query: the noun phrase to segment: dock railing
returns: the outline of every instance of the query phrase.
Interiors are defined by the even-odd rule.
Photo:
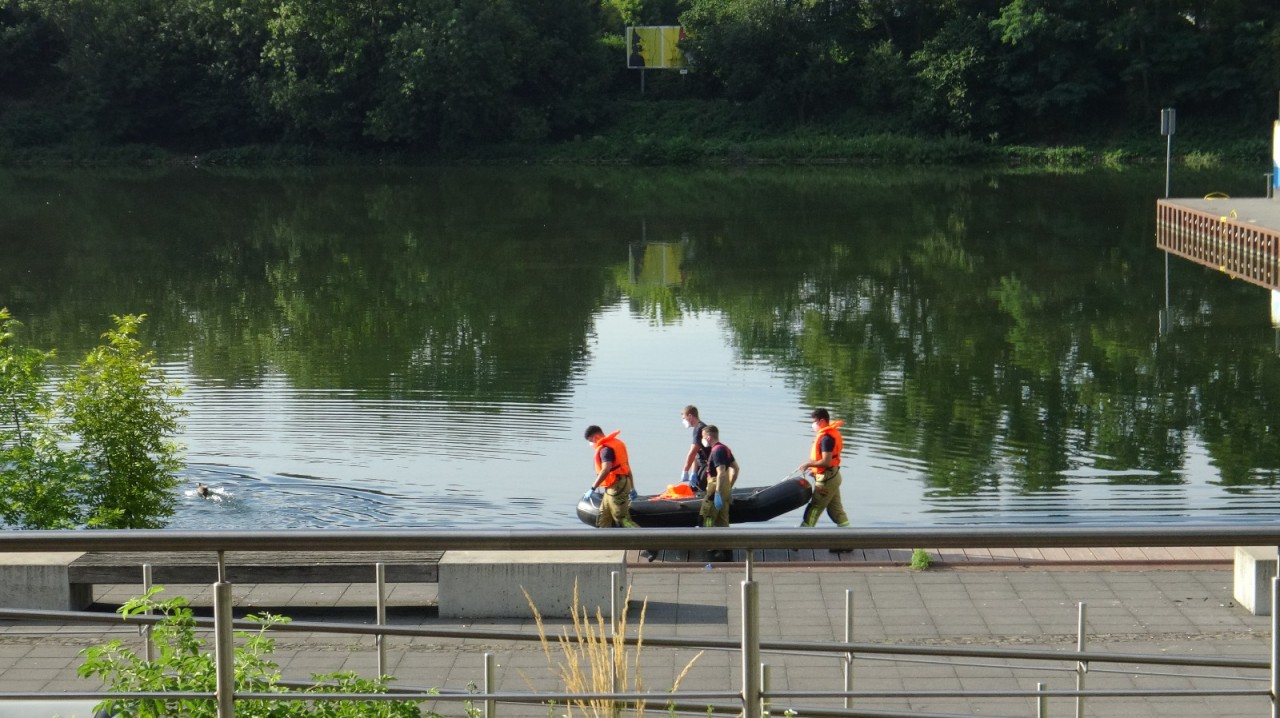
[[[471,714],[494,718],[499,704],[562,705],[577,701],[605,701],[616,707],[642,702],[675,712],[740,714],[748,718],[779,714],[811,716],[884,716],[890,713],[858,709],[856,699],[921,697],[1020,698],[1035,701],[1037,716],[1044,716],[1048,697],[1075,698],[1076,716],[1084,716],[1085,699],[1166,696],[1249,696],[1270,698],[1272,718],[1280,718],[1280,663],[1278,579],[1272,579],[1270,659],[1087,651],[1084,604],[1079,605],[1079,633],[1075,651],[1060,650],[860,643],[853,641],[852,592],[845,593],[845,641],[782,641],[761,639],[759,590],[755,550],[824,548],[879,549],[925,546],[940,548],[1027,548],[1280,546],[1280,526],[1170,526],[1166,527],[826,529],[773,529],[769,528],[455,531],[381,530],[304,530],[248,532],[137,530],[0,532],[0,553],[99,551],[217,551],[219,558],[219,581],[214,584],[213,619],[197,619],[198,627],[212,631],[218,688],[213,693],[0,692],[0,700],[204,699],[216,702],[219,718],[234,717],[237,700],[267,700],[468,702]],[[420,550],[517,551],[521,550],[642,549],[657,545],[678,550],[747,549],[741,589],[741,636],[734,640],[645,635],[642,642],[649,647],[730,651],[741,656],[740,690],[681,688],[678,693],[615,690],[602,692],[494,691],[492,655],[485,655],[483,676],[476,691],[403,688],[373,694],[236,692],[233,671],[235,630],[258,630],[261,625],[233,619],[231,585],[226,580],[223,553],[233,551],[391,551]],[[913,661],[925,657],[1060,663],[1077,675],[1075,690],[958,690],[854,691],[852,666],[855,656],[865,659],[890,656]],[[1259,682],[1258,687],[1169,689],[1087,689],[1084,676],[1101,663],[1259,671],[1258,676],[1232,675],[1224,678]],[[271,630],[375,636],[381,651],[381,637],[468,638],[501,641],[540,641],[536,631],[386,626],[380,584],[377,625],[326,622],[292,622],[271,626]],[[792,653],[830,655],[844,662],[844,684],[827,690],[772,690],[765,656]],[[0,620],[67,623],[120,623],[118,616],[97,612],[0,609]],[[843,699],[843,707],[805,704],[806,699]],[[161,620],[153,616],[130,616],[130,622],[149,626]],[[638,637],[625,635],[616,643],[634,646]],[[950,714],[915,712],[910,715],[928,718]]]

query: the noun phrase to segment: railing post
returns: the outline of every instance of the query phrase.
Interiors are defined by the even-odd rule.
[[[378,562],[375,566],[376,600],[376,624],[380,627],[385,627],[387,623],[386,584],[386,563]],[[386,636],[380,633],[375,638],[377,650],[377,677],[388,676],[387,663]]]
[[[844,639],[847,645],[853,642],[854,632],[854,598],[852,589],[847,589],[845,593],[845,633]],[[844,669],[844,690],[847,694],[853,690],[853,667],[854,653],[846,652],[843,657]],[[851,696],[845,695],[843,703],[845,709],[852,709],[853,700]]]
[[[1046,684],[1042,682],[1038,682],[1036,691],[1040,694],[1037,697],[1037,718],[1046,718],[1047,714],[1047,696],[1043,694]]]
[[[484,655],[483,692],[487,695],[496,691],[496,685],[495,654],[487,651]],[[496,701],[487,698],[484,702],[483,714],[484,718],[496,718]]]
[[[1083,653],[1086,645],[1086,620],[1087,608],[1085,602],[1078,602],[1077,652]],[[1076,668],[1076,690],[1081,691],[1085,690],[1086,674],[1088,670],[1088,662],[1078,660]],[[1076,700],[1076,718],[1084,718],[1085,700],[1084,695],[1077,695]]]
[[[153,624],[147,623],[141,629],[144,640],[144,657],[147,662],[151,662],[155,660],[156,656],[155,646],[153,638]],[[145,596],[152,590],[153,578],[152,566],[148,563],[144,563],[142,567],[143,575],[143,592]],[[152,610],[148,608],[144,611],[144,615],[148,617],[152,615]]]
[[[607,639],[609,647],[610,665],[610,690],[615,693],[620,692],[617,649],[619,644],[618,636],[621,612],[626,609],[622,593],[622,583],[621,572],[613,571],[610,575],[610,634]],[[614,713],[617,709],[617,704],[614,702]]]
[[[756,582],[743,580],[742,586],[742,691],[744,718],[761,718],[760,664],[759,603],[759,587]]]
[[[218,718],[234,718],[235,713],[234,700],[234,664],[235,652],[232,607],[232,585],[224,581],[214,583],[215,659],[216,700]]]
[[[760,670],[761,706],[760,711],[761,718],[769,718],[771,707],[769,698],[766,695],[771,688],[771,674],[770,665],[761,663]]]
[[[1280,576],[1274,576],[1271,582],[1272,589],[1271,604],[1271,670],[1270,674],[1271,708],[1272,718],[1280,718],[1280,636],[1278,632],[1280,628]]]

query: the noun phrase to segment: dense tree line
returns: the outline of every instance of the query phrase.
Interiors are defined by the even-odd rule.
[[[624,68],[623,30],[628,24],[685,24],[690,74],[650,72],[647,99],[714,100],[763,128],[825,123],[923,133],[949,133],[987,139],[1050,137],[1082,127],[1116,127],[1150,119],[1164,105],[1261,122],[1273,117],[1280,76],[1280,5],[1247,0],[540,0],[0,0],[0,149],[63,143],[151,143],[189,149],[264,143],[322,144],[337,147],[445,151],[498,143],[540,143],[603,130],[616,118],[616,100],[637,98],[636,75]]]

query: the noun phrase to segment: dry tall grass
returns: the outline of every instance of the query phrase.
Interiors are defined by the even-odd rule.
[[[597,608],[593,622],[587,609],[580,604],[576,580],[573,596],[571,625],[562,629],[556,640],[561,651],[554,653],[541,615],[525,588],[521,588],[533,613],[541,643],[549,665],[562,682],[565,693],[606,693],[614,691],[643,692],[645,687],[639,661],[643,645],[643,632],[648,599],[642,603],[634,647],[629,651],[625,643],[631,594],[629,586],[615,629],[603,616],[601,609]],[[627,706],[627,702],[604,699],[570,700],[565,706],[564,718],[580,715],[586,718],[618,718]],[[699,652],[688,662],[675,679],[669,691],[674,693],[703,652]],[[645,700],[631,704],[635,718],[643,718],[646,706]]]

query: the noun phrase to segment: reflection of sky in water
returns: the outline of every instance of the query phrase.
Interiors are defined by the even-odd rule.
[[[774,483],[806,459],[811,439],[807,402],[781,369],[736,358],[717,314],[688,315],[673,325],[660,326],[631,314],[624,304],[605,309],[597,318],[586,365],[579,367],[568,394],[545,404],[519,403],[475,404],[462,398],[368,399],[349,391],[296,391],[277,373],[255,388],[223,387],[195,380],[184,365],[165,366],[168,375],[186,386],[187,479],[171,528],[193,529],[374,528],[469,528],[580,527],[573,505],[592,480],[590,449],[581,436],[587,423],[623,431],[641,493],[656,493],[677,480],[691,434],[680,426],[679,409],[695,403],[735,452],[747,486]],[[1131,523],[1152,521],[1269,520],[1280,514],[1280,493],[1272,486],[1229,491],[1217,485],[1217,473],[1193,439],[1181,484],[1149,485],[1149,474],[1095,470],[1093,457],[1074,456],[1064,484],[1048,489],[1019,491],[1006,479],[982,485],[969,496],[929,489],[920,457],[900,455],[873,421],[844,427],[846,439],[844,501],[858,526],[988,523]],[[208,501],[189,493],[198,480],[230,494],[226,501]],[[780,527],[798,524],[799,510],[769,522]]]

